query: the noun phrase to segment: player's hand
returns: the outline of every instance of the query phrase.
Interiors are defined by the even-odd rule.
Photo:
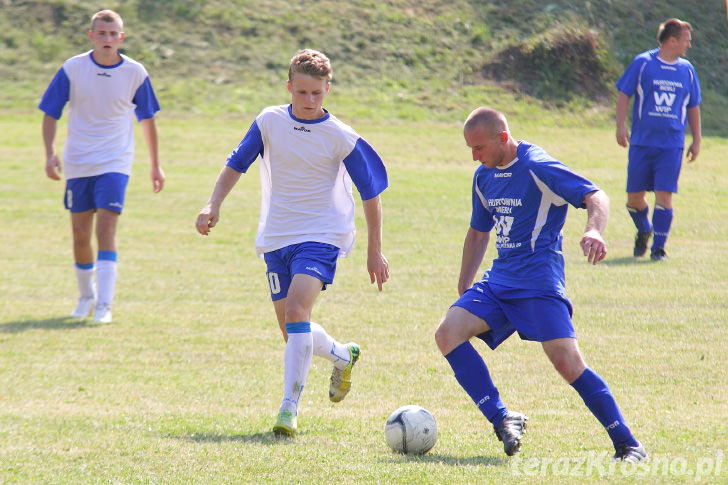
[[[377,282],[379,291],[381,292],[383,288],[383,284],[389,279],[389,271],[388,262],[384,255],[380,253],[370,254],[367,260],[367,266],[370,277],[371,284],[374,284],[375,280]]]
[[[56,153],[54,153],[48,157],[45,168],[46,172],[48,178],[55,180],[60,180],[60,174],[62,170],[61,164],[59,159]]]
[[[199,233],[203,235],[208,235],[210,231],[216,224],[219,220],[219,212],[215,210],[208,204],[200,212],[197,217],[195,225]]]
[[[687,161],[690,163],[694,162],[697,158],[700,151],[700,144],[698,143],[693,142],[689,147],[686,153]]]
[[[589,263],[594,265],[606,258],[607,250],[606,244],[599,232],[594,230],[585,233],[582,238],[580,244],[584,254],[587,258]]]
[[[161,167],[154,167],[150,169],[150,177],[152,182],[153,188],[153,193],[159,193],[163,188],[165,180],[165,176],[164,172]]]
[[[629,146],[629,142],[630,136],[629,131],[626,126],[622,126],[617,128],[616,134],[616,138],[617,142],[620,146],[627,147]]]

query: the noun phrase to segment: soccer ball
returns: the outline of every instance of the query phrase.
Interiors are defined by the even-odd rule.
[[[405,454],[425,454],[434,446],[437,439],[437,427],[435,419],[431,413],[421,406],[415,405],[405,405],[395,410],[388,418],[385,425],[385,438],[387,443],[393,451]]]

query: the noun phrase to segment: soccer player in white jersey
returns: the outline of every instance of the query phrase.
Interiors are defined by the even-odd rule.
[[[691,24],[674,18],[664,22],[659,26],[657,38],[660,47],[638,54],[617,82],[618,96],[616,107],[616,138],[619,145],[629,148],[627,186],[627,209],[637,229],[633,256],[638,257],[645,255],[650,236],[654,233],[651,254],[652,261],[666,260],[665,246],[673,218],[673,193],[677,193],[685,140],[685,124],[689,124],[693,140],[686,153],[688,162],[694,162],[699,155],[701,140],[701,126],[700,111],[701,95],[698,77],[692,64],[682,57],[691,46]],[[651,223],[649,217],[649,206],[645,195],[646,191],[655,191],[655,204]],[[626,123],[629,100],[634,95],[631,136]]]
[[[261,211],[255,243],[257,254],[265,259],[271,296],[280,328],[286,343],[284,359],[284,394],[273,430],[275,434],[293,436],[297,431],[298,406],[313,354],[330,360],[334,367],[330,381],[329,396],[331,401],[340,402],[351,388],[351,371],[361,352],[356,343],[342,344],[328,335],[321,325],[311,321],[312,308],[319,293],[333,282],[337,258],[347,256],[353,245],[355,232],[352,181],[360,192],[368,233],[368,251],[367,266],[371,283],[377,282],[380,292],[389,275],[388,263],[382,252],[382,215],[380,194],[388,185],[386,170],[381,159],[371,146],[350,128],[323,108],[323,101],[329,91],[332,71],[329,59],[322,52],[306,49],[300,51],[291,59],[287,86],[291,96],[291,104],[266,108],[259,114],[238,146],[230,155],[218,178],[211,197],[196,219],[196,229],[206,236],[219,220],[221,204],[240,177],[257,158],[261,159],[260,173],[262,190]]]
[[[561,376],[575,389],[607,432],[614,445],[616,460],[636,462],[646,458],[646,452],[630,432],[605,381],[586,365],[578,347],[571,318],[572,306],[565,293],[564,259],[562,252],[562,230],[569,205],[587,210],[587,223],[580,244],[590,263],[596,264],[605,258],[607,250],[602,234],[608,218],[609,200],[603,191],[536,146],[513,138],[503,114],[488,107],[480,107],[470,114],[464,126],[465,140],[474,160],[482,163],[474,173],[471,222],[465,239],[458,285],[459,298],[449,309],[436,330],[435,341],[454,372],[456,379],[491,423],[508,456],[512,456],[520,450],[522,437],[528,418],[523,414],[508,410],[501,400],[483,359],[469,341],[478,336],[493,350],[516,331],[523,340],[540,342],[544,351]],[[473,284],[494,228],[497,257],[479,282]]]
[[[111,310],[117,275],[117,256],[116,233],[118,217],[123,208],[125,192],[134,157],[133,115],[140,121],[149,151],[151,167],[150,175],[154,193],[162,190],[165,178],[159,162],[157,132],[154,115],[160,108],[145,68],[139,63],[117,51],[124,38],[123,21],[115,11],[103,10],[93,16],[88,34],[94,49],[67,60],[54,77],[38,106],[44,113],[42,128],[46,154],[46,175],[53,180],[61,180],[61,162],[55,147],[56,127],[65,105],[69,104],[68,133],[63,153],[66,184],[64,203],[71,215],[75,268],[80,296],[78,304],[71,317],[85,318],[95,307],[94,320],[103,323],[112,322]],[[91,242],[95,215],[98,255],[95,261]]]

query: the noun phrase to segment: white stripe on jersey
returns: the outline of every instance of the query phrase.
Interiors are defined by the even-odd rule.
[[[528,170],[542,195],[531,239],[531,247],[532,251],[535,250],[535,245],[543,227],[546,223],[549,210],[552,205],[557,206],[561,206],[567,204],[567,201],[553,192],[545,183],[538,178],[532,170]]]

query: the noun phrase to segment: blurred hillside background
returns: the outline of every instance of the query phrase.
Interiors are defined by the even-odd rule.
[[[112,8],[124,17],[126,36],[122,51],[145,64],[167,116],[256,114],[265,105],[289,102],[285,88],[288,60],[302,46],[323,50],[332,60],[334,68],[333,90],[327,105],[349,121],[353,118],[392,120],[460,120],[476,105],[487,104],[542,116],[555,123],[612,123],[616,79],[636,54],[657,46],[656,31],[660,21],[676,16],[693,24],[693,47],[687,55],[698,71],[703,91],[703,133],[728,136],[728,27],[724,0],[661,1],[605,0],[586,1],[494,0],[368,0],[289,2],[278,0],[139,0],[118,1],[0,0],[0,110],[8,112],[34,110],[47,84],[65,59],[91,48],[86,34],[90,17],[97,9]]]

